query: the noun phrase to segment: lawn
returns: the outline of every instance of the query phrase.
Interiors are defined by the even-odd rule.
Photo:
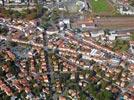
[[[106,13],[111,13],[115,10],[114,7],[110,4],[111,3],[106,0],[91,0],[90,2],[91,4],[93,13],[99,13],[97,14]]]

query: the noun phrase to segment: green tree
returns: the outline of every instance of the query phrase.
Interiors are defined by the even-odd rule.
[[[16,18],[20,18],[21,17],[21,13],[17,11],[14,11],[13,13],[13,17]]]
[[[10,45],[13,47],[15,47],[19,45],[15,42],[12,42],[11,40]]]
[[[113,100],[112,97],[112,93],[108,91],[105,90],[101,92],[96,96],[97,100]]]
[[[0,100],[10,100],[10,96],[9,96],[5,93],[4,93],[0,96]]]
[[[8,27],[0,25],[0,34],[5,35],[6,36],[9,30]]]
[[[54,9],[52,12],[51,18],[53,22],[57,22],[60,16],[59,13],[60,15],[60,13],[58,9]]]
[[[87,99],[83,92],[80,91],[79,96],[80,94],[80,100],[87,100]]]
[[[128,41],[119,39],[115,40],[115,42],[113,44],[113,51],[117,51],[115,50],[123,52],[127,52],[128,48],[129,50],[129,45]]]
[[[34,87],[33,89],[32,87],[32,92],[37,96],[39,96],[41,91],[40,91],[39,87]]]
[[[60,79],[61,83],[66,84],[67,80],[71,79],[70,78],[71,73],[70,75],[70,73],[61,73],[60,75]]]
[[[132,33],[130,37],[131,40],[134,41],[134,33]]]

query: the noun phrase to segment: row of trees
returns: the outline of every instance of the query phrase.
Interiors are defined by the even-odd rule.
[[[0,10],[1,16],[6,17],[14,18],[17,19],[18,18],[31,20],[34,19],[39,18],[43,15],[46,10],[47,12],[47,9],[45,9],[41,6],[38,6],[37,4],[36,8],[29,10],[31,9],[25,9],[20,12],[19,11],[15,11],[11,9],[8,9],[8,10],[4,8],[1,8]]]
[[[23,2],[27,1],[27,5],[29,8],[30,4],[30,0],[21,0],[21,2]],[[5,7],[5,0],[2,0],[2,6]],[[38,4],[38,0],[34,0],[34,3],[37,4]],[[44,1],[45,0],[43,0],[43,1]],[[9,2],[10,2],[10,1],[9,0]]]

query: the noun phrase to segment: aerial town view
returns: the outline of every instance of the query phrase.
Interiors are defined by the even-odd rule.
[[[134,0],[0,0],[0,100],[134,100]]]

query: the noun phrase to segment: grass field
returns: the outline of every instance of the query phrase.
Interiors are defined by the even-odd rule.
[[[104,14],[102,13],[106,14],[104,13],[110,13],[110,14],[114,11],[115,11],[114,7],[106,0],[91,0],[90,2],[91,4],[93,13]]]

